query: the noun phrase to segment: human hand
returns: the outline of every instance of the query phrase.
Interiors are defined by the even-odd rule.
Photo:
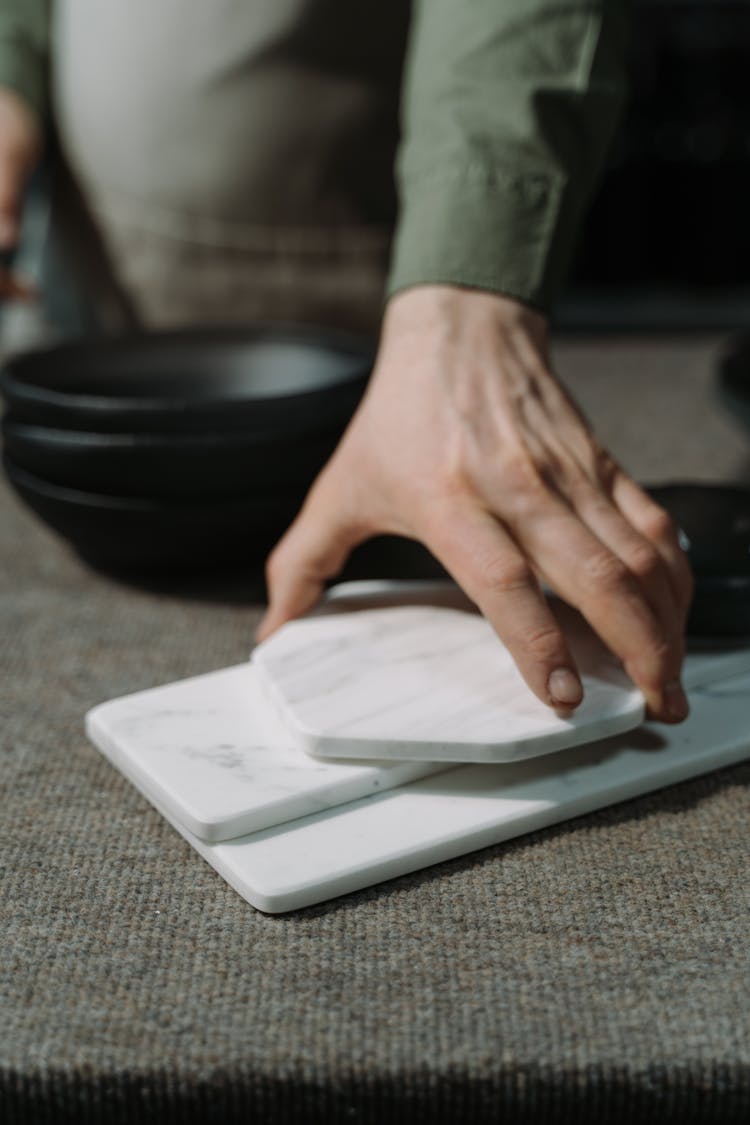
[[[267,566],[270,607],[258,631],[259,640],[309,609],[320,597],[326,580],[337,574],[356,545],[375,534],[392,533],[423,541],[477,605],[511,652],[528,685],[542,701],[567,713],[583,698],[580,679],[569,648],[539,586],[540,579],[581,612],[644,693],[651,717],[668,722],[681,721],[689,709],[680,683],[685,621],[692,593],[692,577],[671,518],[602,450],[586,421],[549,368],[544,318],[526,306],[499,295],[447,286],[419,286],[396,295],[387,306],[377,363],[367,392],[334,455],[317,478],[298,517],[270,555]]]
[[[28,177],[38,158],[41,145],[41,128],[33,111],[13,90],[0,88],[0,255],[7,256],[15,249],[19,236],[24,190]],[[0,299],[30,296],[30,290],[10,270],[0,266]]]

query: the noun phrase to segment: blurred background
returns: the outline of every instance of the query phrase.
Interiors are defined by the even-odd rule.
[[[750,0],[633,0],[630,58],[631,95],[599,189],[591,205],[566,291],[555,312],[554,364],[557,371],[591,421],[602,442],[635,477],[649,486],[681,482],[750,484],[750,220]],[[0,354],[21,351],[55,335],[52,322],[90,327],[90,310],[54,254],[43,169],[32,185],[18,262],[19,272],[34,280],[43,265],[51,320],[46,321],[38,304],[15,302],[0,308]],[[80,450],[69,435],[66,446],[51,450],[68,472],[66,457],[79,456],[91,474],[91,508],[81,516],[113,545],[123,540],[121,508],[112,500],[114,531],[103,533],[102,508],[110,500],[97,457],[109,456],[104,438],[94,450],[94,434],[82,434]],[[56,486],[81,488],[80,480],[44,480],[29,455],[21,468],[39,473],[33,488],[62,507],[82,509],[84,492],[73,497]],[[247,479],[248,505],[269,489],[265,475],[232,470],[232,485]],[[307,465],[287,500],[295,511],[314,475]],[[142,506],[148,498],[137,486],[134,478],[120,481],[116,491]],[[44,519],[49,515],[27,480],[26,499]],[[750,527],[750,492],[744,500],[742,534]],[[39,431],[32,435],[38,445],[53,438]],[[160,529],[168,528],[161,506],[157,514]],[[326,435],[332,449],[339,431]],[[15,442],[31,439],[19,429]],[[141,535],[148,546],[154,531]],[[226,521],[238,523],[233,508]],[[279,515],[278,535],[287,523]]]
[[[750,326],[750,78],[750,3],[746,0],[634,0],[630,57],[631,101],[611,154],[602,185],[592,205],[566,295],[556,312],[557,327],[576,330],[679,329],[729,330]],[[43,180],[37,181],[29,207],[20,266],[34,277],[47,232]],[[13,307],[0,314],[2,344],[14,347],[40,333],[38,309]],[[76,299],[61,287],[60,300]]]
[[[629,328],[734,328],[750,324],[750,6],[746,0],[634,0],[630,57],[631,101],[610,158],[608,170],[589,217],[568,293],[557,315],[561,326]]]

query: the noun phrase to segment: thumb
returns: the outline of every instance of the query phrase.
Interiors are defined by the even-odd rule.
[[[366,539],[370,533],[361,520],[347,519],[343,495],[337,484],[338,476],[328,469],[313,487],[299,515],[269,556],[266,566],[269,607],[256,632],[256,641],[263,641],[282,625],[306,612],[315,605],[323,593],[326,581],[339,573],[354,547]]]

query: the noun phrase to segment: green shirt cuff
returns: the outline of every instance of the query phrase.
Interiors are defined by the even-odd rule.
[[[546,312],[562,284],[571,254],[580,216],[574,212],[564,178],[552,178],[540,173],[468,168],[456,173],[408,180],[402,195],[401,211],[393,248],[387,290],[389,296],[406,287],[432,283],[455,284],[498,292],[520,300]]]

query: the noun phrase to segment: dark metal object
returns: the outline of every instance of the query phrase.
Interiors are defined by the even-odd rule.
[[[688,632],[695,636],[750,636],[750,488],[684,482],[649,488],[650,493],[674,518],[681,530],[685,549],[695,574],[695,593],[688,622]]]

